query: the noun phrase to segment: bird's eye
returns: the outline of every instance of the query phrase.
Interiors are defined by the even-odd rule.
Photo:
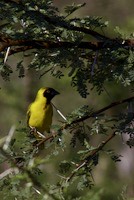
[[[50,90],[46,90],[47,93],[50,93]]]
[[[47,97],[48,94],[50,94],[50,90],[45,90],[43,94],[44,97]]]

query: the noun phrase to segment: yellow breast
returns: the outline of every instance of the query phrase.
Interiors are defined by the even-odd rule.
[[[50,129],[52,122],[52,118],[53,112],[52,105],[50,104],[46,104],[46,102],[42,101],[37,101],[36,103],[36,101],[32,103],[30,107],[28,113],[29,111],[29,116],[28,125],[32,127],[35,127],[37,131],[38,131],[42,133],[45,131],[49,132],[50,130]]]

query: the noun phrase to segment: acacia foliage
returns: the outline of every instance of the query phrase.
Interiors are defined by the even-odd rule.
[[[1,0],[0,5],[0,17],[1,21],[0,42],[1,58],[0,67],[1,75],[5,81],[10,80],[10,76],[13,71],[13,67],[8,63],[3,63],[8,46],[10,48],[8,57],[22,53],[24,57],[33,56],[31,63],[26,67],[29,69],[35,69],[40,77],[44,76],[48,74],[60,79],[64,77],[67,71],[67,76],[70,77],[70,85],[76,89],[82,97],[86,98],[93,89],[100,94],[105,90],[105,83],[120,84],[124,87],[128,86],[133,93],[132,88],[134,80],[134,70],[133,35],[131,34],[124,38],[123,34],[120,30],[116,31],[116,38],[111,38],[104,35],[105,31],[108,27],[108,22],[104,22],[101,17],[93,17],[89,16],[83,17],[71,17],[71,14],[86,4],[75,4],[66,7],[62,15],[54,5],[52,1],[46,0],[37,1],[23,0],[25,1],[15,0]],[[67,116],[67,121],[63,124],[53,126],[53,130],[54,134],[48,135],[48,137],[41,141],[37,141],[34,137],[29,134],[29,130],[23,127],[16,130],[15,138],[11,140],[10,144],[6,150],[1,148],[1,162],[8,160],[14,173],[8,173],[2,177],[0,184],[1,188],[1,196],[6,199],[12,198],[23,199],[87,199],[90,195],[88,189],[92,187],[94,183],[92,175],[92,171],[99,163],[102,153],[110,156],[112,160],[116,162],[120,160],[121,155],[119,155],[110,149],[105,149],[106,144],[118,135],[128,134],[129,138],[127,143],[130,147],[134,147],[133,122],[133,96],[130,98],[126,96],[126,99],[115,102],[97,111],[84,105],[74,111]],[[107,116],[104,111],[127,102],[128,108],[124,111],[113,116]],[[42,171],[40,167],[50,163],[55,164],[54,179],[52,183],[49,182],[48,169]],[[25,76],[25,69],[23,65],[23,60],[20,60],[16,66],[20,78]],[[101,135],[106,139],[95,146],[91,142],[91,137],[98,137]],[[41,144],[45,143],[45,156],[38,158]],[[72,156],[68,158],[64,151],[70,153],[70,146],[73,151]],[[20,192],[21,186],[25,186],[24,190]],[[64,155],[64,159],[61,159],[62,155]],[[98,191],[98,199],[100,193]]]

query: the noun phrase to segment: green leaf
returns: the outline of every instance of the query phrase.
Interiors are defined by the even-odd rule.
[[[65,14],[66,12],[68,16],[69,15],[73,13],[77,10],[85,6],[87,4],[85,3],[81,4],[77,4],[73,3],[72,5],[69,5],[64,8]]]

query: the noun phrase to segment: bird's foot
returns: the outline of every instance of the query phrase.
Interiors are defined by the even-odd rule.
[[[35,127],[31,127],[30,125],[30,134],[32,134],[37,138],[42,139],[46,138],[43,134],[38,131],[37,130]]]

